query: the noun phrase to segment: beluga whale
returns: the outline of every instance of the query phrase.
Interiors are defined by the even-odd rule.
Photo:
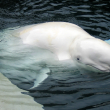
[[[89,71],[102,73],[103,72],[110,72],[110,45],[104,41],[100,39],[96,38],[92,36],[77,25],[71,23],[63,22],[45,22],[47,23],[36,24],[22,27],[13,31],[14,35],[21,38],[23,44],[33,45],[33,46],[41,48],[48,50],[54,54],[57,58],[59,62],[60,61],[62,62],[68,60],[72,60],[72,61],[82,74],[83,72]],[[47,78],[48,75],[46,73],[39,82],[35,81],[35,85],[32,87],[35,87],[39,85],[43,80]],[[45,73],[50,71],[51,70],[47,69]]]

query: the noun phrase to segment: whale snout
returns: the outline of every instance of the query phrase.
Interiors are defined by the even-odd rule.
[[[110,73],[110,68],[109,70],[105,70],[105,72]]]
[[[93,64],[86,64],[88,69],[98,72],[104,72],[109,73],[110,71],[110,66],[109,66],[102,64],[103,65],[99,64],[95,65]]]
[[[102,58],[102,61],[98,63],[100,63],[100,67],[99,65],[100,69],[101,70],[104,72],[110,72],[110,60],[108,59],[110,59],[109,55],[107,56],[105,57],[107,58]],[[107,55],[107,54],[106,53],[106,55]]]
[[[107,67],[100,67],[102,68],[95,67],[102,72],[106,72],[109,73],[110,71],[110,67],[109,66]]]
[[[106,72],[110,72],[110,64],[107,68],[108,69],[103,70]]]

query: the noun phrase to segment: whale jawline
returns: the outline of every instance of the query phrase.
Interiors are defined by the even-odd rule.
[[[93,65],[87,64],[85,64],[96,69],[102,72],[106,72],[109,73],[110,71],[109,69],[105,70],[102,70]]]

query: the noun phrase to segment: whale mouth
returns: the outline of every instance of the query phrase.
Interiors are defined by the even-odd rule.
[[[109,73],[110,71],[110,69],[107,69],[103,70],[93,65],[87,64],[86,65],[94,68],[102,72],[106,72]]]

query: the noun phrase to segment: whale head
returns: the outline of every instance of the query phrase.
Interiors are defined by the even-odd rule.
[[[75,51],[70,50],[72,51],[70,51],[72,59],[76,62],[76,66],[81,69],[88,70],[94,72],[99,72],[97,73],[104,72],[110,72],[110,45],[103,41],[99,39],[93,38],[89,38],[81,40],[74,45],[73,45],[72,49]]]

